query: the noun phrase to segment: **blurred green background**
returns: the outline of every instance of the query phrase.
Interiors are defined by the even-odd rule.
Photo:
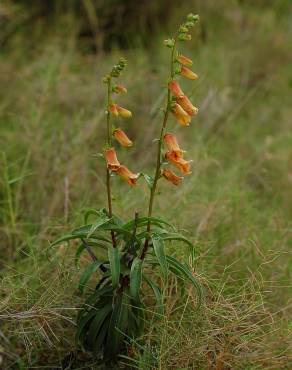
[[[182,128],[171,117],[168,129],[176,134],[189,159],[193,159],[192,173],[178,190],[162,180],[155,213],[174,223],[194,241],[198,253],[193,272],[205,287],[204,307],[199,313],[194,311],[195,300],[190,292],[176,294],[176,281],[164,290],[167,314],[159,323],[150,321],[143,341],[131,349],[132,364],[141,369],[291,369],[291,316],[292,122],[291,94],[292,90],[292,2],[288,0],[150,0],[146,1],[96,0],[18,0],[0,0],[0,269],[1,276],[0,331],[0,367],[12,369],[98,368],[89,356],[76,351],[74,339],[74,321],[78,307],[83,301],[76,288],[80,272],[73,265],[74,245],[52,250],[48,243],[79,223],[85,208],[105,206],[104,161],[97,156],[103,146],[105,93],[101,78],[121,56],[128,59],[128,67],[120,81],[128,88],[128,94],[120,98],[119,103],[133,112],[133,120],[117,122],[136,144],[130,151],[119,149],[119,158],[134,171],[152,173],[154,164],[155,146],[152,141],[158,135],[167,77],[168,49],[163,46],[163,40],[172,35],[188,13],[200,14],[201,21],[192,34],[192,41],[181,45],[181,52],[194,60],[194,70],[199,76],[198,82],[180,82],[191,100],[200,110],[189,128]],[[136,210],[144,214],[147,188],[142,182],[133,190],[116,178],[114,185],[116,214],[131,218]],[[169,249],[186,259],[188,254],[178,245],[171,245]]]

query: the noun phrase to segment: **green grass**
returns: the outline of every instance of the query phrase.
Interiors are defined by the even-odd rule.
[[[185,53],[194,59],[194,69],[201,77],[194,85],[182,84],[201,112],[189,128],[179,127],[171,117],[170,127],[178,136],[188,158],[193,159],[192,174],[177,191],[168,183],[161,182],[156,211],[184,231],[196,244],[197,254],[194,263],[194,273],[204,286],[205,295],[203,308],[199,312],[194,309],[196,301],[193,291],[183,291],[176,280],[164,289],[167,312],[161,321],[150,320],[145,337],[135,344],[129,353],[135,366],[140,369],[170,369],[291,369],[291,274],[292,159],[291,102],[292,76],[290,43],[292,31],[289,3],[275,1],[274,5],[262,7],[246,2],[240,5],[222,0],[222,15],[218,16],[218,6],[202,6],[201,16],[207,37],[186,45]],[[78,51],[74,28],[71,22],[63,32],[51,29],[40,44],[16,35],[0,57],[0,146],[1,150],[0,227],[1,288],[0,319],[0,355],[5,369],[60,368],[62,361],[71,351],[75,351],[74,330],[76,313],[83,300],[77,290],[79,274],[73,264],[74,244],[51,249],[48,243],[79,223],[85,207],[101,207],[105,205],[104,162],[95,155],[101,150],[104,130],[104,87],[100,82],[101,77],[121,55],[130,61],[123,79],[129,93],[120,101],[134,113],[133,120],[120,123],[136,144],[131,151],[121,151],[120,157],[133,171],[153,172],[155,145],[151,142],[159,130],[167,50],[161,47],[164,35],[157,36],[150,49],[116,50],[104,55],[87,55]],[[135,211],[144,213],[147,188],[142,182],[136,189],[130,189],[117,179],[114,185],[116,213],[124,217],[133,217]],[[96,368],[87,355],[79,353],[71,368]],[[185,250],[179,245],[170,245],[169,249],[186,258]],[[180,22],[176,19],[173,29]]]

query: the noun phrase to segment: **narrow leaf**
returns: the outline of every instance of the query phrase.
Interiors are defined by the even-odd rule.
[[[78,287],[81,292],[83,292],[84,288],[91,276],[99,267],[102,263],[103,262],[97,261],[96,261],[87,266],[87,267],[84,271],[79,281],[79,285]]]
[[[159,287],[156,283],[145,275],[143,273],[143,277],[145,281],[150,287],[153,291],[156,299],[157,309],[158,313],[161,315],[165,314],[164,313],[164,309],[163,300],[160,288]]]
[[[107,316],[110,312],[112,308],[112,304],[107,304],[101,308],[97,311],[95,316],[90,325],[88,333],[88,343],[89,345],[93,350],[96,339],[98,336],[102,325]]]
[[[201,285],[194,277],[191,271],[188,266],[184,265],[181,263],[175,258],[171,256],[166,256],[167,260],[168,261],[170,270],[175,274],[183,279],[187,279],[190,283],[192,283],[196,290],[198,295],[198,306],[200,306],[202,299],[202,289]]]
[[[161,268],[164,279],[166,279],[168,272],[168,267],[164,249],[164,243],[162,239],[156,236],[152,236],[152,240],[154,251]]]

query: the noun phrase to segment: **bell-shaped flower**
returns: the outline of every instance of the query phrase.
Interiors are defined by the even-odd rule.
[[[186,95],[183,96],[178,98],[177,97],[177,102],[185,111],[188,115],[193,116],[197,114],[198,112],[198,108],[193,105]]]
[[[128,184],[132,186],[136,185],[137,180],[139,176],[139,174],[135,174],[130,171],[126,166],[122,165],[116,170],[117,174],[121,176]]]
[[[115,138],[122,146],[126,147],[130,147],[134,144],[133,143],[128,137],[125,133],[124,131],[119,128],[118,128],[113,131],[113,135]]]
[[[182,66],[180,72],[181,75],[191,80],[195,80],[198,79],[198,75],[188,68],[184,66]]]
[[[115,93],[120,94],[122,94],[127,93],[127,89],[122,85],[116,85],[113,89]]]
[[[174,103],[171,109],[172,112],[178,121],[181,125],[188,126],[191,120],[191,118],[187,113],[178,103]]]
[[[183,55],[178,55],[177,57],[177,61],[182,65],[188,67],[192,66],[193,65],[193,61],[189,58]]]
[[[132,117],[132,115],[131,111],[128,110],[124,108],[117,105],[117,110],[119,115],[124,118],[128,118]]]
[[[177,98],[178,98],[184,95],[183,91],[181,90],[180,86],[177,81],[173,80],[169,82],[168,86],[172,94],[173,95]]]
[[[117,104],[113,103],[111,103],[108,108],[108,111],[115,116],[118,116],[119,114],[117,107],[118,107]]]
[[[183,152],[180,148],[177,141],[176,137],[172,134],[170,133],[166,133],[164,136],[164,142],[170,152],[174,152],[177,158],[179,158],[183,156]]]
[[[107,164],[107,168],[112,171],[116,171],[119,169],[120,165],[120,164],[117,158],[116,153],[114,148],[109,148],[105,150],[104,154]]]
[[[190,161],[186,161],[185,159],[176,157],[175,153],[171,152],[166,152],[165,157],[168,161],[174,165],[185,175],[187,175],[191,173],[190,168]]]
[[[180,185],[184,177],[178,176],[172,171],[168,169],[163,169],[162,172],[162,176],[172,183],[173,184],[177,186]]]

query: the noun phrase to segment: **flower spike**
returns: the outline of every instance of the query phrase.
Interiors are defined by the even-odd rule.
[[[114,130],[113,135],[120,144],[125,147],[130,147],[134,144],[133,143],[128,137],[125,133],[124,131],[119,128]]]
[[[178,121],[181,125],[188,126],[191,120],[191,118],[187,113],[178,103],[174,103],[173,107],[172,108],[172,112],[175,116]]]
[[[191,80],[195,80],[198,79],[198,75],[188,68],[184,66],[182,66],[180,72],[181,75]]]
[[[107,164],[107,168],[112,171],[116,171],[119,169],[120,165],[120,164],[117,158],[116,153],[114,148],[109,148],[107,149],[106,149],[104,154]]]
[[[136,185],[137,180],[139,176],[139,174],[135,174],[130,171],[126,166],[122,165],[121,165],[116,172],[117,172],[117,174],[121,176],[130,186],[132,186]]]
[[[166,152],[165,157],[169,162],[173,164],[185,175],[191,174],[190,167],[190,161],[187,161],[182,158],[177,158],[175,154],[175,153],[168,151],[170,152]]]
[[[177,103],[184,109],[187,114],[191,116],[195,116],[198,112],[198,108],[194,106],[193,105],[190,101],[186,95],[183,96],[178,98],[177,99]]]
[[[162,174],[162,176],[173,184],[177,186],[180,185],[184,177],[178,176],[172,171],[167,169],[163,169]]]

